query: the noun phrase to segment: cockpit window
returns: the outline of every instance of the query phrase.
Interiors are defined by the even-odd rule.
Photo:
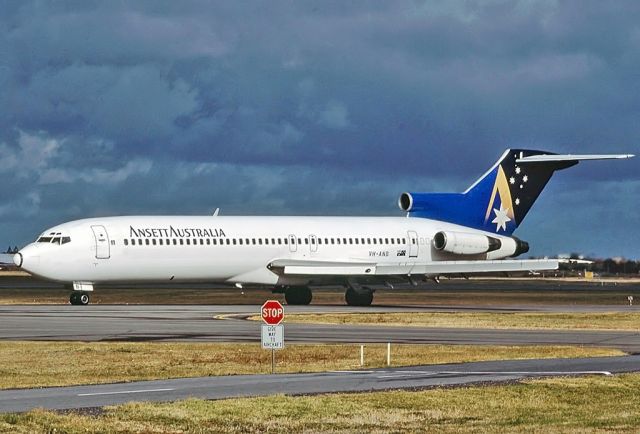
[[[42,236],[38,238],[36,242],[41,243],[49,243],[61,245],[59,244],[65,244],[71,242],[71,238],[68,236],[63,236],[59,233],[55,234],[51,234],[47,236]]]

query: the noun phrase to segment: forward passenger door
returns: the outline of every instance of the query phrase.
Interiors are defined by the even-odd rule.
[[[91,227],[95,241],[95,257],[98,259],[110,259],[110,242],[108,234],[105,227],[101,225],[95,225]]]

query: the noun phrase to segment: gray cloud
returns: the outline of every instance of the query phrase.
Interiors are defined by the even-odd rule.
[[[285,2],[255,3],[213,2],[65,3],[17,2],[6,5],[0,20],[0,172],[5,178],[0,239],[22,244],[47,225],[82,216],[130,213],[202,213],[220,205],[226,213],[397,215],[394,198],[402,191],[463,190],[508,147],[531,147],[563,152],[638,152],[640,131],[637,69],[640,65],[640,5],[631,1],[608,5],[597,1],[487,2]],[[584,164],[555,178],[520,230],[534,245],[534,253],[549,254],[581,248],[599,254],[622,254],[637,258],[638,237],[629,203],[637,199],[638,162]],[[580,236],[595,233],[601,237],[594,240]]]

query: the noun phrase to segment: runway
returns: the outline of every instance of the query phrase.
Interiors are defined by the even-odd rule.
[[[259,314],[259,306],[146,306],[99,305],[79,306],[62,305],[58,306],[0,306],[0,340],[61,340],[84,341],[159,341],[260,342],[260,322],[243,320],[242,317]],[[513,330],[368,326],[304,324],[286,323],[286,341],[292,343],[368,343],[379,342],[501,345],[581,345],[616,348],[629,353],[640,353],[640,331]],[[286,306],[286,312],[409,312],[434,310],[455,312],[457,308],[376,307],[368,308],[353,308],[338,306]]]
[[[247,375],[193,378],[100,385],[0,391],[0,412],[22,412],[35,408],[70,409],[100,407],[133,401],[172,401],[196,397],[206,399],[216,399],[283,394],[294,395],[345,392],[354,392],[402,389],[416,389],[443,386],[455,386],[489,382],[507,382],[527,378],[578,375],[603,375],[636,371],[640,365],[640,356],[575,359],[551,359],[483,362],[439,365],[430,365],[396,368],[301,374]]]

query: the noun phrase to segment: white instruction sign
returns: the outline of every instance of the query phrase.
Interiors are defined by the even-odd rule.
[[[262,348],[267,349],[277,350],[284,349],[284,325],[280,324],[279,325],[275,325],[261,324]]]

